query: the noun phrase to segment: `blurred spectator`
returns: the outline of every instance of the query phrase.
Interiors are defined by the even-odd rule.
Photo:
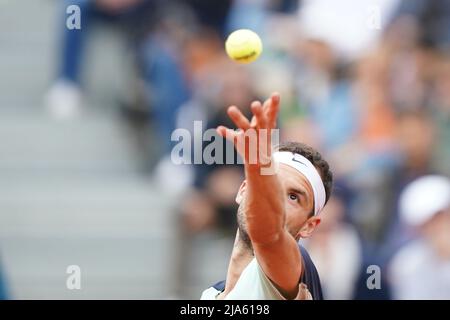
[[[365,51],[370,50],[376,45],[382,30],[388,21],[388,18],[398,2],[397,0],[379,0],[374,3],[368,3],[364,1],[344,0],[337,2],[330,0],[303,0],[298,13],[299,22],[299,26],[302,33],[306,38],[313,38],[328,43],[333,49],[341,60],[345,62],[351,61],[363,54]]]
[[[403,243],[408,240],[408,236],[399,219],[399,211],[397,205],[400,194],[406,185],[420,176],[433,173],[435,169],[432,162],[436,138],[435,131],[433,125],[432,120],[427,113],[419,112],[408,112],[400,115],[397,124],[397,142],[400,159],[399,165],[393,167],[388,179],[388,184],[384,186],[385,194],[386,198],[382,199],[387,215],[384,219],[380,217],[380,226],[383,230],[380,235],[386,254],[390,253]],[[384,220],[385,226],[381,227]]]
[[[432,94],[433,98],[431,104],[433,107],[433,118],[436,124],[437,138],[434,162],[439,171],[444,173],[450,176],[450,147],[449,149],[450,143],[450,56],[442,54],[439,58],[434,86]]]
[[[153,1],[147,0],[64,0],[58,6],[61,13],[59,18],[61,22],[57,25],[65,26],[65,21],[67,17],[66,10],[70,5],[75,5],[80,8],[81,20],[81,29],[75,29],[71,30],[65,27],[59,28],[62,31],[60,43],[61,48],[57,55],[59,64],[57,68],[57,73],[55,82],[50,89],[47,95],[47,106],[52,114],[58,118],[65,118],[75,116],[81,111],[82,101],[82,94],[81,73],[85,58],[85,47],[88,37],[96,23],[99,21],[117,24],[123,27],[128,26],[128,38],[135,47],[137,39],[151,27],[154,19],[152,15],[155,9]]]
[[[404,247],[394,256],[390,266],[390,280],[393,287],[394,299],[450,299],[450,179],[440,176],[425,176],[416,180],[407,186],[401,196],[399,202],[402,221],[415,231],[415,240]]]
[[[382,261],[378,261],[379,265],[385,259],[408,238],[399,222],[397,204],[400,193],[408,183],[420,176],[431,173],[435,170],[432,165],[433,152],[435,139],[435,134],[431,118],[426,113],[417,111],[401,113],[396,120],[395,141],[395,149],[391,153],[392,163],[380,171],[372,167],[362,181],[357,181],[358,191],[356,195],[352,209],[352,218],[360,231],[366,245],[372,250],[372,254],[380,255]]]
[[[322,146],[328,150],[332,150],[348,141],[352,135],[355,129],[356,116],[354,103],[350,89],[349,81],[339,74],[339,67],[334,52],[328,44],[321,41],[311,39],[304,41],[302,45],[299,49],[298,71],[296,77],[296,89],[301,107],[306,108],[306,115],[310,117],[318,127],[320,134],[319,139]]]
[[[2,273],[2,269],[0,267],[0,300],[4,300],[8,299],[7,291],[7,287],[6,280],[3,275]]]
[[[388,29],[396,29],[395,34],[399,36],[394,39],[399,40],[406,34],[411,35],[407,30],[414,31],[419,42],[428,44],[441,50],[445,50],[449,48],[450,44],[450,0],[401,0],[392,17]]]

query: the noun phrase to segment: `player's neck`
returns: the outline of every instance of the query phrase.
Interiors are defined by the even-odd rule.
[[[254,257],[253,251],[241,240],[239,238],[239,234],[237,234],[236,237],[228,268],[225,290],[220,294],[219,299],[223,299],[234,287],[240,276],[242,272],[247,266]]]

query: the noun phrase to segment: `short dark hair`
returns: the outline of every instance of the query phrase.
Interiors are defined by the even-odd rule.
[[[288,151],[294,153],[299,154],[308,159],[316,168],[319,172],[323,183],[326,195],[325,204],[327,203],[330,197],[331,192],[333,183],[333,176],[328,163],[322,156],[318,151],[307,145],[299,142],[293,142],[284,142],[278,145],[276,148],[277,151]]]

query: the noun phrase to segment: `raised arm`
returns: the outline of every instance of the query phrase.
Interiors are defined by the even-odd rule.
[[[268,174],[267,168],[275,168],[272,162],[271,137],[272,130],[276,129],[276,119],[279,111],[280,97],[275,93],[262,105],[257,101],[253,102],[251,106],[253,117],[250,122],[235,105],[228,108],[228,115],[239,129],[237,131],[221,126],[216,130],[224,137],[233,142],[237,150],[244,160],[245,174],[246,178],[245,213],[248,234],[251,240],[255,255],[264,272],[283,295],[289,299],[295,298],[298,292],[298,282],[302,271],[301,258],[296,241],[289,233],[285,227],[285,197],[287,197],[277,174],[273,170]],[[257,142],[248,137],[257,136]]]

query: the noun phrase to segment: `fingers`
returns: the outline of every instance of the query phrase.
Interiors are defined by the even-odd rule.
[[[264,114],[264,112],[263,107],[259,101],[254,101],[251,105],[251,110],[256,120],[258,127],[262,128],[266,128],[267,122],[267,120]]]
[[[237,127],[243,130],[248,130],[250,127],[250,123],[249,121],[236,106],[230,106],[227,111],[227,114]]]
[[[274,92],[270,95],[272,96],[266,100],[265,101],[263,107],[265,112],[270,110],[272,106],[273,105],[278,106],[280,101],[280,96],[278,92]]]
[[[251,110],[254,116],[252,118],[250,122],[235,105],[228,108],[227,112],[230,118],[234,123],[237,127],[245,131],[253,127],[266,128],[276,128],[276,119],[279,111],[280,101],[280,96],[278,92],[274,92],[269,99],[266,100],[262,106],[260,101],[254,101],[251,105]]]
[[[269,99],[266,99],[263,105],[263,110],[264,116],[267,120],[267,123],[270,124],[270,121],[268,121],[269,117],[269,111],[272,103],[272,99],[271,98],[267,98]]]
[[[280,101],[280,97],[279,93],[275,92],[273,93],[272,93],[271,97],[266,100],[265,101],[263,107],[263,111],[267,126],[271,128],[275,128],[276,126],[276,120],[279,110]]]
[[[272,102],[271,98],[267,98],[269,99],[266,99],[263,105],[263,109],[266,114],[267,114],[268,109],[269,110],[271,102]]]
[[[279,110],[280,104],[280,96],[277,92],[273,93],[270,99],[271,103],[269,104],[267,112],[267,120],[271,127],[276,127],[276,121]]]
[[[273,92],[271,97],[272,99],[272,103],[278,105],[279,105],[280,101],[280,94],[277,92]]]
[[[219,135],[228,140],[234,143],[238,136],[238,132],[235,131],[224,126],[218,126],[216,130]]]

